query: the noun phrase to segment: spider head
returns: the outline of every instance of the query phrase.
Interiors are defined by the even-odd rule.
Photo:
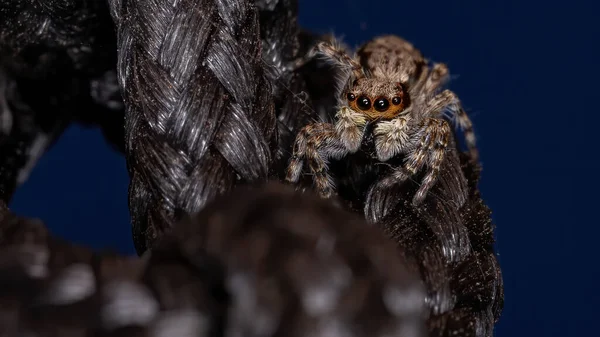
[[[409,97],[403,84],[390,82],[375,78],[362,78],[355,81],[351,87],[344,94],[342,98],[346,100],[349,107],[354,111],[365,114],[370,120],[381,119],[391,119],[403,113],[408,106]]]

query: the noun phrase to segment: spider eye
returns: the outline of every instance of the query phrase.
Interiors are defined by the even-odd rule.
[[[397,105],[401,104],[402,100],[400,97],[394,97],[392,100],[392,104]]]
[[[354,101],[356,98],[356,96],[352,93],[348,93],[347,96],[348,101]]]
[[[374,103],[375,110],[379,111],[380,112],[384,112],[389,109],[390,104],[387,98],[378,98]]]
[[[358,98],[357,103],[356,103],[359,109],[364,110],[369,110],[371,107],[371,102],[369,98],[365,96],[362,96]]]

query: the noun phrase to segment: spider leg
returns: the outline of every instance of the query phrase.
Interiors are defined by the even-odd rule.
[[[306,154],[306,150],[308,141],[313,134],[314,130],[318,130],[322,124],[318,123],[316,124],[308,125],[300,130],[297,135],[295,141],[293,148],[293,153],[289,162],[286,174],[286,181],[292,183],[296,183],[299,179],[302,172],[303,167]]]
[[[326,123],[316,123],[304,127],[298,134],[294,147],[294,152],[287,171],[286,181],[294,183],[298,181],[303,168],[304,160],[306,160],[309,168],[314,177],[315,188],[318,194],[325,198],[329,198],[332,194],[334,190],[334,185],[333,180],[328,172],[328,160],[332,158],[340,158],[349,153],[349,151],[337,134],[333,125]]]
[[[464,110],[461,104],[459,102],[457,111],[456,116],[458,123],[463,131],[465,141],[470,153],[471,160],[474,164],[479,162],[479,155],[478,150],[476,144],[476,139],[472,123],[470,119]]]
[[[424,66],[423,66],[418,78],[414,81],[410,87],[409,92],[412,96],[417,96],[429,76],[431,70],[426,65]]]
[[[336,115],[337,121],[335,125],[335,130],[339,136],[340,139],[350,153],[356,152],[360,147],[364,134],[364,128],[367,122],[365,115],[354,111],[346,106],[342,106]]]
[[[353,58],[349,56],[345,50],[340,46],[338,46],[334,43],[322,41],[316,45],[313,53],[319,53],[323,55],[330,60],[336,65],[345,70],[351,71],[355,79],[359,79],[365,77],[364,71],[362,66]]]
[[[410,152],[403,166],[396,168],[389,176],[379,183],[385,185],[390,185],[398,183],[403,183],[427,165],[428,171],[425,176],[422,183],[413,199],[413,205],[419,205],[424,199],[427,193],[435,183],[439,175],[440,168],[444,158],[451,131],[450,127],[445,120],[432,118],[428,118],[425,125],[416,133],[420,140],[414,151]]]
[[[434,93],[449,80],[449,70],[446,64],[441,63],[437,63],[433,65],[433,66],[428,75],[422,84],[422,90],[424,95],[428,96]]]
[[[445,90],[432,98],[427,104],[426,110],[430,112],[430,117],[441,117],[440,114],[445,108],[450,107],[452,114],[451,118],[455,118],[458,125],[464,135],[466,144],[469,151],[472,162],[477,163],[479,160],[479,156],[472,122],[464,110],[460,101],[456,94],[449,90]]]
[[[430,118],[417,134],[420,135],[420,141],[415,150],[409,154],[405,162],[404,166],[393,172],[393,174],[398,181],[403,182],[418,172],[428,160],[428,156],[433,143],[435,142],[436,130],[434,123],[435,119]]]
[[[450,139],[451,132],[451,128],[445,120],[435,119],[430,119],[429,124],[425,132],[429,133],[431,136],[431,141],[428,147],[428,157],[427,164],[429,169],[423,179],[420,186],[413,199],[413,205],[418,205],[424,200],[427,193],[435,183],[439,177],[441,165],[442,165]]]
[[[410,116],[398,117],[389,121],[383,121],[378,123],[373,131],[375,138],[375,148],[378,160],[384,162],[397,155],[405,151],[406,147],[410,145],[409,139],[409,135],[407,131],[408,127],[407,128]]]

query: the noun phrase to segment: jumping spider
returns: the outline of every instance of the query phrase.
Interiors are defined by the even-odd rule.
[[[450,77],[446,64],[434,63],[431,67],[421,53],[408,42],[396,36],[382,36],[371,41],[358,50],[356,56],[350,58],[342,48],[327,42],[319,42],[314,52],[322,55],[342,71],[339,84],[338,109],[335,124],[317,123],[306,125],[297,135],[286,178],[288,182],[296,183],[299,179],[305,159],[312,174],[317,192],[323,197],[329,198],[336,188],[328,171],[328,160],[340,159],[359,150],[367,132],[373,132],[375,151],[374,160],[385,162],[399,155],[403,156],[404,162],[380,182],[387,185],[404,182],[425,167],[427,171],[413,200],[413,205],[419,205],[438,178],[441,166],[452,138],[452,129],[444,117],[456,118],[459,126],[464,130],[466,143],[473,161],[477,162],[478,157],[472,125],[455,93],[449,90],[440,90]],[[373,127],[367,129],[368,123]]]

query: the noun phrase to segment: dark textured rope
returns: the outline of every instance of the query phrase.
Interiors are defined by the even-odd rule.
[[[278,184],[234,190],[230,195],[209,202],[201,213],[176,225],[172,231],[159,239],[152,251],[141,259],[127,258],[109,254],[95,254],[87,249],[63,242],[51,235],[40,221],[14,216],[0,202],[0,307],[0,332],[6,335],[69,336],[76,332],[82,335],[123,336],[205,336],[211,337],[336,335],[425,337],[423,291],[417,275],[392,243],[375,228],[369,226],[358,216],[341,210],[315,196],[297,194],[290,188]]]
[[[425,308],[423,300],[424,293],[417,274],[403,253],[377,229],[367,224],[362,217],[343,210],[311,194],[300,195],[291,188],[272,184],[252,189],[239,189],[227,197],[220,198],[191,220],[181,224],[174,231],[180,247],[191,262],[204,251],[227,262],[225,280],[231,297],[228,327],[233,336],[305,336],[340,335],[363,336],[393,336],[414,337],[427,335],[424,328]]]
[[[299,28],[297,22],[298,0],[257,0],[256,4],[259,10],[260,20],[260,27],[263,50],[262,58],[267,66],[267,74],[273,86],[275,107],[278,123],[278,150],[276,154],[276,162],[272,169],[272,174],[282,179],[290,157],[292,145],[297,131],[310,121],[316,118],[306,83],[305,74],[306,69],[300,65],[314,41],[301,41],[299,37]]]
[[[84,77],[89,82],[82,91],[87,91],[87,85],[90,87],[93,102],[111,110],[123,110],[115,101],[120,101],[118,89],[109,88],[111,82],[116,83],[115,75],[116,57],[116,39],[107,4],[103,1],[87,0],[35,0],[13,1],[1,1],[0,9],[6,16],[6,20],[2,20],[0,33],[2,46],[1,52],[3,63],[14,76],[36,79],[49,83],[57,82],[57,78]],[[80,107],[83,111],[88,107]],[[63,91],[62,95],[70,94]],[[48,79],[48,75],[55,76]],[[85,119],[86,114],[82,114]]]
[[[131,180],[130,189],[130,205],[134,234],[142,235],[134,238],[138,252],[142,252],[181,215],[197,211],[209,200],[233,187],[238,182],[259,181],[267,179],[276,144],[275,119],[270,82],[264,77],[257,9],[247,1],[184,0],[175,2],[111,1],[111,10],[117,27],[119,48],[118,73],[126,107],[126,153]]]
[[[499,318],[503,305],[503,284],[499,266],[494,251],[494,241],[490,210],[481,199],[477,186],[480,170],[470,162],[468,155],[451,151],[444,166],[439,184],[434,188],[423,206],[416,208],[411,204],[412,197],[419,186],[415,183],[374,193],[375,198],[367,200],[365,207],[369,220],[385,230],[396,242],[418,261],[423,279],[428,289],[429,303],[432,313],[428,323],[432,336],[452,336],[456,335],[477,337],[492,336],[494,324]]]
[[[104,1],[87,0],[24,0],[20,1],[0,0],[0,36],[2,63],[10,66],[11,70],[21,75],[33,78],[42,79],[51,72],[56,64],[69,63],[74,70],[89,74],[100,74],[114,63],[114,35],[110,31],[110,18],[107,6]]]
[[[16,187],[25,179],[37,160],[62,132],[65,127],[74,120],[101,127],[106,137],[118,148],[123,148],[123,108],[118,104],[120,93],[110,86],[110,72],[115,73],[116,53],[116,42],[107,5],[101,1],[28,0],[20,1],[2,0],[0,4],[0,65],[1,69],[0,102],[0,189],[2,200],[9,201]]]
[[[44,138],[39,127],[35,122],[35,115],[29,106],[22,103],[16,88],[16,82],[0,67],[0,201],[9,202],[16,188],[25,178],[30,170],[31,164],[39,158],[42,149],[36,150],[34,144],[38,138],[39,147],[44,147],[47,142]]]

